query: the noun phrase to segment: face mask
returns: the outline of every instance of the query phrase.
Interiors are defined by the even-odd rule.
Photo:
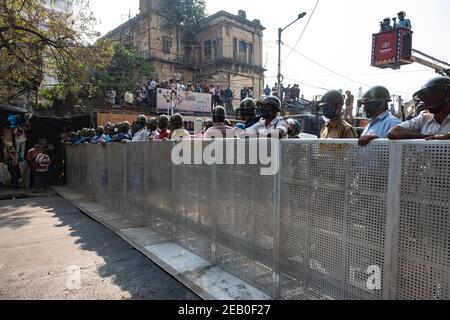
[[[366,114],[368,118],[369,118],[378,111],[379,111],[382,104],[382,102],[378,102],[378,101],[376,102],[370,102],[366,103],[364,107],[364,111]]]
[[[323,114],[325,118],[330,119],[334,118],[336,115],[336,111],[335,107],[329,104],[325,104],[323,107]]]
[[[277,112],[272,110],[263,108],[261,111],[261,115],[263,119],[268,120],[266,119],[276,118],[277,114]]]
[[[447,99],[445,94],[440,94],[436,93],[434,94],[430,94],[426,96],[423,100],[425,104],[425,109],[429,111],[430,113],[434,114],[438,114],[446,108],[448,103]]]

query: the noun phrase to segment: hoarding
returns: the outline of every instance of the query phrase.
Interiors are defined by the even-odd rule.
[[[207,94],[194,92],[184,91],[174,91],[167,89],[157,89],[157,109],[158,113],[166,113],[170,110],[173,110],[174,114],[176,112],[184,114],[211,114],[212,104],[212,94]],[[172,111],[168,112],[172,114]]]

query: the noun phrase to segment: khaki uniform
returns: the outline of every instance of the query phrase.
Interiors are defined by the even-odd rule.
[[[320,138],[323,139],[354,139],[358,138],[356,129],[340,117],[339,118],[331,120],[322,128]]]

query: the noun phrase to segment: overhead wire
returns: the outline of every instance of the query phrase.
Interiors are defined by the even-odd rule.
[[[321,0],[317,0],[317,1],[311,14],[303,30],[295,44],[293,48],[296,49],[303,36],[307,29],[312,18],[313,17],[316,10],[320,1]],[[287,56],[283,59],[283,62],[288,59],[291,55],[293,51],[292,49]]]

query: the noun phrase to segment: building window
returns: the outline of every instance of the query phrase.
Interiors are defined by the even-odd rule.
[[[239,50],[238,59],[239,61],[244,63],[248,63],[248,58],[247,60],[248,54],[248,45],[247,43],[243,41],[239,41]]]
[[[237,53],[238,41],[235,37],[233,40],[233,59],[236,60],[238,59]]]
[[[170,54],[171,53],[172,39],[168,37],[162,37],[162,49],[163,53],[168,54]]]
[[[204,53],[205,59],[209,59],[211,58],[212,50],[212,45],[210,40],[204,42]]]

